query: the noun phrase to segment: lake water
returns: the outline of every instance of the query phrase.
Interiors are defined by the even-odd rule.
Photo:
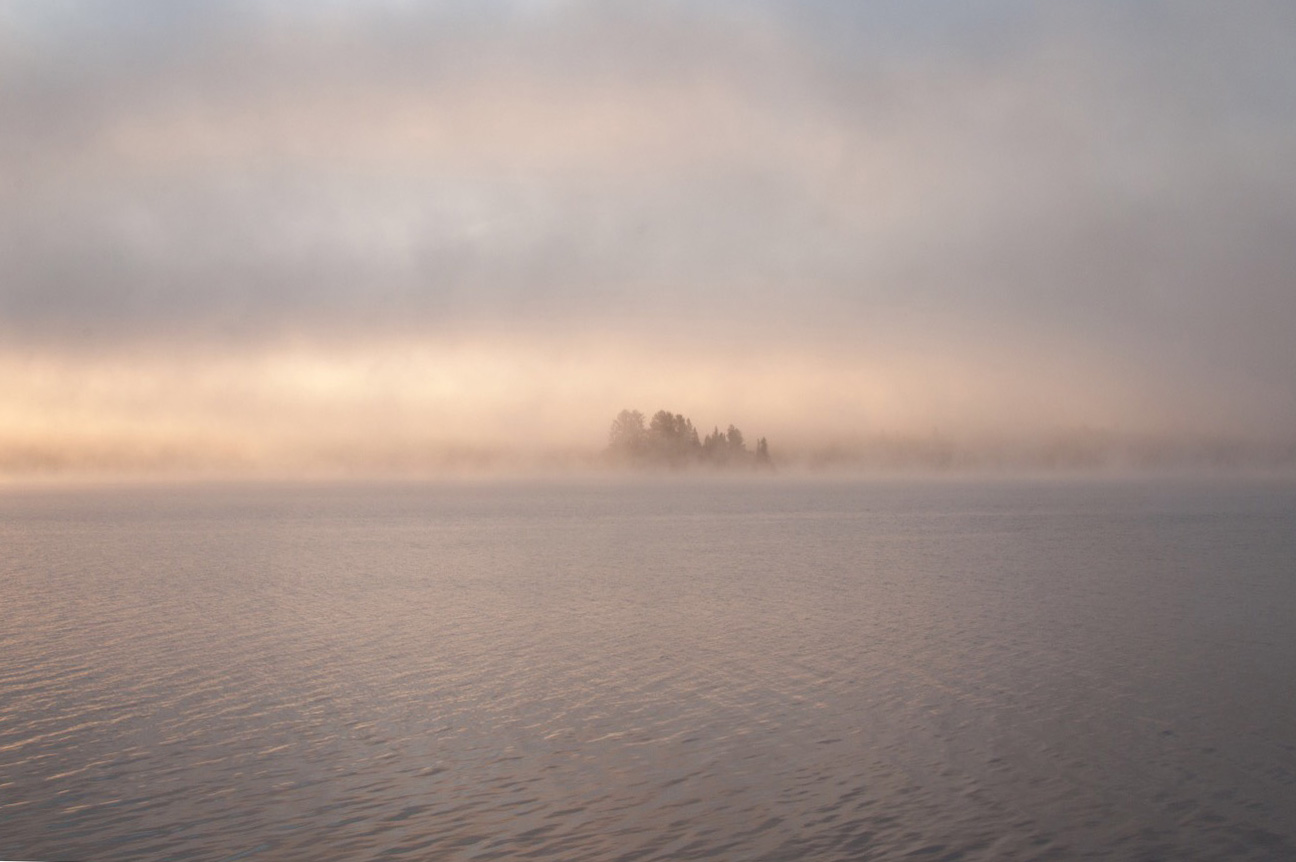
[[[1296,485],[1105,482],[804,482],[777,480],[20,489],[0,490],[0,858],[49,860],[532,859],[577,860],[722,859],[1296,859]]]

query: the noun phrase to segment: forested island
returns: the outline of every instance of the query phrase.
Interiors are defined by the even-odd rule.
[[[731,423],[723,433],[718,427],[702,438],[689,418],[660,409],[648,421],[642,411],[625,409],[621,411],[611,423],[607,453],[610,459],[620,464],[640,466],[663,466],[677,469],[695,465],[723,468],[771,469],[772,465],[767,440],[763,437],[757,439],[754,452],[748,448],[741,431]]]

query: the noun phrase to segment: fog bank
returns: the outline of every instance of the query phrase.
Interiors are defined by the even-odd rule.
[[[751,351],[744,346],[703,348],[684,340],[534,339],[505,334],[492,338],[338,345],[302,341],[265,348],[232,350],[170,345],[149,349],[0,353],[0,473],[17,475],[125,473],[267,475],[440,475],[448,473],[602,469],[610,422],[623,408],[665,409],[692,417],[701,434],[736,423],[752,441],[765,436],[779,467],[801,470],[1071,470],[1283,467],[1291,461],[1293,437],[1254,431],[1277,423],[1263,399],[1236,398],[1237,410],[1216,415],[1191,392],[1165,390],[1099,362],[956,350],[940,355],[824,344]]]
[[[587,460],[620,408],[671,409],[708,423],[734,421],[801,463],[1091,463],[1153,461],[1274,461],[1296,431],[1296,59],[1292,5],[1272,2],[1026,4],[768,2],[623,6],[594,2],[292,3],[12,2],[0,4],[0,457],[8,472],[76,469],[266,471],[442,469],[442,464]]]

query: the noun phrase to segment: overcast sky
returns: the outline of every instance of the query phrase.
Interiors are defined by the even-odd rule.
[[[673,407],[708,425],[739,421],[807,445],[875,434],[1027,434],[1071,429],[1284,441],[1296,438],[1296,7],[1288,2],[661,2],[116,2],[0,1],[0,451],[97,445],[245,450],[327,420],[333,452],[365,440],[507,443],[526,424],[537,446],[598,446],[616,409]]]

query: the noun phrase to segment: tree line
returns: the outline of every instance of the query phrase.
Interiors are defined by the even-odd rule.
[[[661,465],[679,468],[695,464],[728,467],[770,468],[771,464],[768,443],[764,437],[758,438],[754,451],[748,449],[743,433],[731,423],[724,432],[717,428],[702,438],[689,418],[666,410],[658,410],[649,421],[641,411],[624,409],[612,421],[609,431],[608,455],[619,462],[642,465]]]

